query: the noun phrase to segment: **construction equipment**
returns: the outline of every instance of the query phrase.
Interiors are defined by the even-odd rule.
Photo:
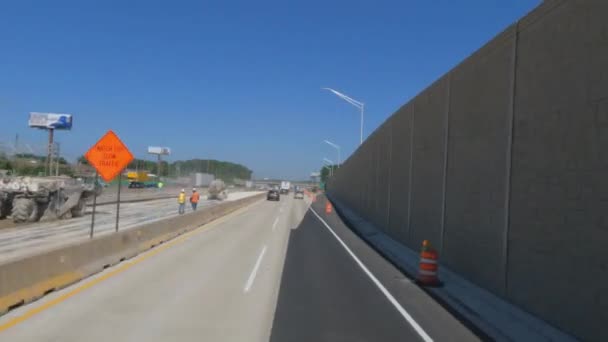
[[[224,182],[220,179],[216,179],[210,182],[208,189],[208,199],[223,200],[227,198],[226,186]]]
[[[131,171],[127,173],[127,177],[129,181],[136,182],[145,182],[149,180],[149,173],[146,171]]]
[[[65,176],[57,177],[6,177],[0,180],[0,218],[4,219],[10,215],[14,223],[31,222],[45,220],[64,219],[83,216],[85,212],[87,199],[102,192],[102,187],[97,184],[87,184],[81,179],[76,179]]]

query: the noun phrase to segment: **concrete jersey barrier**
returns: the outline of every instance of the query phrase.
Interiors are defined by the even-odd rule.
[[[55,290],[62,288],[127,259],[131,258],[164,242],[257,201],[264,197],[264,193],[231,202],[227,202],[196,212],[151,223],[113,234],[91,239],[87,241],[64,246],[56,249],[19,259],[6,261],[0,265],[0,314],[8,311],[13,308],[41,297]]]

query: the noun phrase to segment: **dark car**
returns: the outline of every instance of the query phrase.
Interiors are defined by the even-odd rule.
[[[146,187],[144,183],[142,182],[134,181],[129,183],[128,188],[135,188],[139,189],[140,188],[144,188]]]
[[[279,201],[280,199],[280,194],[278,189],[272,189],[268,191],[267,196],[267,200],[272,200]]]

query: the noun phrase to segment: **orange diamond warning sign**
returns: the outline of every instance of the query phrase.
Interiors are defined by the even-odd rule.
[[[132,161],[134,157],[128,149],[114,132],[110,130],[85,154],[85,157],[89,162],[98,172],[101,177],[104,181],[109,182],[112,180]]]

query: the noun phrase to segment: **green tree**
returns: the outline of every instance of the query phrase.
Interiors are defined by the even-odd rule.
[[[84,155],[77,158],[77,163],[84,165],[89,165],[89,163],[87,159],[86,159]]]
[[[4,157],[0,157],[0,169],[6,170],[10,170],[13,168],[12,165],[9,160]]]
[[[320,171],[320,174],[321,182],[326,183],[327,181],[330,177],[330,168],[333,168],[334,170],[335,171],[338,165],[329,165],[326,167],[322,167]]]
[[[230,162],[204,159],[193,159],[189,160],[182,160],[171,163],[170,168],[170,175],[177,175],[179,170],[179,175],[183,176],[198,172],[213,174],[216,178],[220,178],[230,183],[235,179],[241,179],[243,180],[250,179],[252,172],[250,169],[243,165]]]

